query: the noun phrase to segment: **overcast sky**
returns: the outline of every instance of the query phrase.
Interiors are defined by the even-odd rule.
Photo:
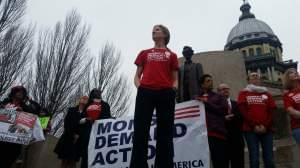
[[[135,68],[133,64],[137,54],[141,49],[154,47],[151,38],[151,33],[153,25],[158,24],[164,24],[170,29],[171,37],[169,48],[176,52],[180,58],[183,45],[189,45],[193,47],[196,52],[210,51],[215,50],[223,50],[228,35],[230,31],[238,22],[238,18],[241,14],[239,9],[243,0],[28,0],[28,5],[26,17],[26,21],[36,24],[38,29],[45,28],[52,26],[59,20],[64,20],[65,16],[73,9],[77,9],[83,19],[83,21],[91,26],[91,31],[89,43],[92,52],[96,54],[106,41],[114,43],[117,48],[122,52],[124,65],[131,79],[133,79]],[[255,14],[256,18],[265,21],[273,30],[282,42],[284,59],[289,59],[300,60],[300,9],[300,0],[249,0],[252,7],[251,11]]]

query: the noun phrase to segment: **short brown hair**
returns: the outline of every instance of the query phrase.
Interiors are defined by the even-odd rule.
[[[204,83],[206,79],[207,78],[211,78],[213,77],[209,74],[203,74],[200,78],[199,82],[200,82],[201,85],[204,84]]]
[[[170,32],[166,26],[159,24],[160,25],[155,25],[159,27],[160,27],[162,31],[165,35],[165,40],[164,38],[165,41],[165,45],[169,45],[168,44],[170,40]]]

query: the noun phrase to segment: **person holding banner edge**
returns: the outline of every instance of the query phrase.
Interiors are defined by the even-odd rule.
[[[82,158],[81,163],[81,168],[88,168],[88,146],[90,137],[90,133],[92,128],[93,122],[96,120],[112,118],[109,104],[102,100],[102,93],[100,89],[95,88],[90,92],[88,102],[82,114],[82,117],[78,124],[80,124],[79,131],[80,132],[78,141],[80,142],[80,146],[81,158]]]
[[[195,98],[203,102],[205,107],[207,127],[208,133],[208,140],[210,152],[212,163],[214,168],[228,168],[229,164],[227,156],[227,130],[225,126],[225,116],[228,110],[227,102],[224,96],[213,92],[213,81],[212,76],[208,74],[204,74],[200,79],[201,90],[198,97]]]
[[[156,149],[155,168],[173,168],[173,160],[174,154],[173,137],[175,102],[176,91],[173,89],[177,89],[178,85],[178,64],[177,55],[167,48],[170,38],[170,32],[164,25],[155,25],[152,32],[152,36],[154,43],[154,48],[144,50],[140,52],[135,61],[137,68],[136,74],[134,80],[135,85],[138,89],[137,93],[134,120],[134,126],[133,145],[130,168],[148,168],[147,158],[148,146],[148,142],[150,126],[154,109],[156,109],[157,121],[157,140]]]

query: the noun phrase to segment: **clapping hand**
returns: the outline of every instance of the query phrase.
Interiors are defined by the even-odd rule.
[[[267,132],[265,131],[267,131],[265,126],[263,125],[256,125],[254,128],[254,132],[258,134],[263,134]]]
[[[235,115],[233,114],[229,114],[225,116],[225,119],[228,121],[232,120]]]

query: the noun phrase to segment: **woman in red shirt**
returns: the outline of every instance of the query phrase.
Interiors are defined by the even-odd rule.
[[[284,87],[287,91],[284,95],[284,104],[286,111],[290,114],[291,124],[292,133],[294,138],[298,145],[299,147],[300,145],[300,84],[299,79],[300,79],[296,69],[292,68],[286,71],[283,79]]]
[[[156,152],[155,167],[160,168],[173,168],[173,157],[174,153],[173,148],[173,131],[174,123],[175,97],[176,93],[174,89],[177,89],[178,62],[177,55],[167,48],[170,38],[169,30],[164,25],[156,25],[153,29],[152,36],[154,43],[154,48],[147,49],[140,52],[135,62],[137,69],[134,82],[138,90],[136,99],[136,103],[134,121],[134,126],[133,147],[130,168],[148,168],[147,158],[148,144],[150,126],[154,109],[156,109],[157,121],[157,137]]]

